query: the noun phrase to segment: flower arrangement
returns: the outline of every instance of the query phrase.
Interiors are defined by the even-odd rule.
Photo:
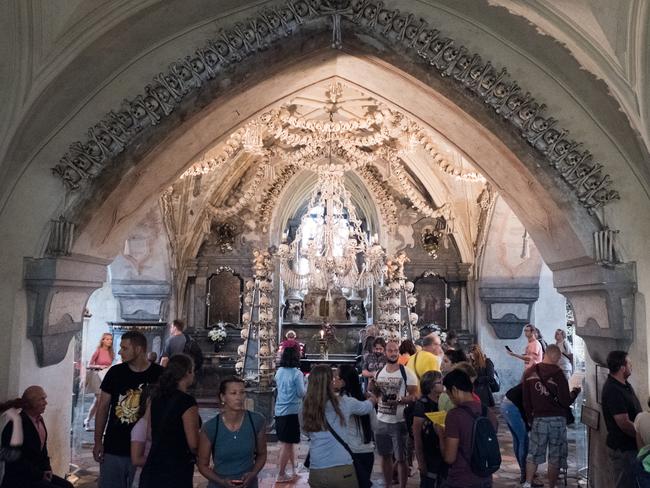
[[[227,334],[224,322],[219,322],[208,331],[208,338],[212,341],[220,344],[225,342]]]

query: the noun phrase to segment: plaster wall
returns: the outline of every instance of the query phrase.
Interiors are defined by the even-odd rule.
[[[542,332],[542,336],[549,345],[555,343],[554,334],[556,329],[560,328],[566,331],[566,298],[556,291],[553,282],[552,272],[545,263],[542,263],[541,270],[539,277],[539,297],[533,308],[533,313],[532,322]]]
[[[6,389],[6,398],[14,398],[21,395],[26,388],[32,385],[39,385],[46,391],[48,404],[43,417],[48,430],[48,448],[54,473],[61,475],[69,471],[70,457],[70,441],[69,434],[71,422],[72,408],[74,353],[74,338],[70,343],[64,360],[55,365],[43,368],[38,367],[36,360],[32,343],[26,338],[26,326],[27,314],[25,292],[19,291],[16,295],[16,303],[13,320],[10,324],[14,333],[10,336],[12,341],[4,341],[11,345],[11,349],[14,353],[13,360],[10,364],[10,381]]]
[[[566,298],[557,292],[553,284],[552,272],[542,260],[533,242],[529,240],[530,258],[521,258],[523,226],[502,199],[498,199],[488,236],[481,272],[479,287],[491,286],[522,287],[539,286],[539,297],[532,307],[531,314],[531,322],[539,328],[547,343],[554,343],[554,331],[558,328],[566,328]],[[477,334],[479,342],[488,356],[492,359],[500,376],[502,394],[519,381],[524,370],[523,362],[508,355],[504,349],[507,344],[514,352],[523,353],[527,343],[523,334],[519,338],[512,340],[501,339],[496,336],[493,326],[487,322],[488,306],[477,297],[477,308],[481,311],[477,318]],[[525,313],[528,306],[521,303],[518,307],[521,312]]]
[[[121,252],[110,265],[110,272],[111,280],[151,281],[169,281],[171,277],[171,271],[169,255],[169,241],[165,231],[159,206],[154,202],[140,222],[130,229]]]
[[[495,207],[487,238],[484,254],[479,274],[479,287],[503,287],[514,288],[519,287],[528,288],[537,286],[540,282],[540,273],[543,263],[535,244],[529,238],[529,249],[530,255],[527,259],[521,257],[523,241],[524,227],[502,198],[498,198]],[[502,394],[519,381],[524,370],[523,361],[508,355],[505,350],[506,344],[515,352],[522,353],[526,346],[524,337],[512,340],[498,339],[492,325],[487,320],[488,308],[476,294],[477,324],[477,339],[483,348],[487,356],[491,358],[500,377]],[[521,305],[525,310],[528,305]]]

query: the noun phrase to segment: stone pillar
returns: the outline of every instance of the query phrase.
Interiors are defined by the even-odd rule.
[[[27,337],[32,341],[38,365],[44,367],[59,363],[65,358],[70,341],[76,333],[82,330],[84,309],[91,294],[103,285],[106,278],[108,260],[82,255],[65,256],[24,259],[24,285],[26,290],[28,311],[27,320]]]
[[[553,271],[554,284],[559,292],[566,296],[573,308],[577,332],[584,340],[590,357],[593,361],[587,361],[585,393],[585,405],[597,412],[596,418],[591,418],[589,423],[594,427],[589,429],[589,480],[591,488],[613,486],[613,470],[609,462],[605,443],[607,432],[602,415],[601,405],[597,401],[604,377],[597,378],[596,364],[604,366],[608,352],[615,349],[628,350],[633,339],[636,284],[636,270],[634,262],[605,267],[592,263],[586,263],[563,267],[562,265],[550,266]]]

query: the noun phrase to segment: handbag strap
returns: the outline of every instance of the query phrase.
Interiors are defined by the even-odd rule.
[[[339,436],[326,419],[325,420],[326,424],[329,431],[334,437],[344,448],[350,455],[351,457],[355,457],[354,456],[352,451],[346,442]]]
[[[539,369],[539,365],[535,364],[535,370],[541,382],[546,389],[552,395],[553,399],[553,401],[560,407],[565,408],[567,407],[563,407],[559,400],[559,398],[556,392],[551,391],[551,390],[545,380],[543,379]]]

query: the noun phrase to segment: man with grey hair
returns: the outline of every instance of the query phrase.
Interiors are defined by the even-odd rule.
[[[422,350],[411,356],[406,366],[413,372],[414,372],[418,380],[428,371],[440,371],[440,362],[439,355],[442,354],[442,348],[440,336],[436,333],[431,333],[423,338],[422,343]]]

